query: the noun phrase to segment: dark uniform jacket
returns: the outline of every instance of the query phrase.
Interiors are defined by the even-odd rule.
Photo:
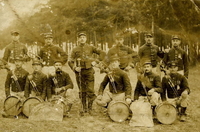
[[[156,74],[152,72],[148,72],[150,73],[145,73],[144,75],[140,75],[142,76],[138,78],[138,82],[137,82],[134,94],[134,98],[136,101],[139,97],[140,96],[148,96],[146,95],[150,89],[154,88],[155,90],[155,92],[162,93],[161,82],[161,81],[160,77]],[[147,93],[145,92],[144,88],[146,89]]]
[[[33,74],[29,75],[29,77],[27,77],[25,88],[25,96],[27,99],[30,95],[32,90],[36,93],[36,96],[41,96],[44,100],[46,96],[47,77],[47,76],[41,72],[33,72]],[[37,85],[33,87],[33,86],[30,81],[32,81]],[[30,76],[31,76],[32,79],[29,79]]]
[[[26,79],[28,75],[28,72],[22,68],[18,68],[20,69],[16,69],[14,70],[14,74],[17,78],[17,81],[14,80],[13,75],[13,71],[9,71],[7,75],[7,77],[5,83],[5,90],[6,96],[7,98],[10,94],[10,89],[11,87],[11,91],[15,92],[19,92],[24,91],[25,87]]]
[[[55,88],[58,88],[65,87],[65,90],[61,91],[63,92],[67,90],[68,89],[73,89],[73,84],[71,79],[68,73],[67,73],[63,71],[61,72],[58,73],[58,71],[55,76],[50,76],[48,80],[47,94],[47,98],[50,99],[52,96],[53,95],[57,94],[55,92]],[[56,81],[52,81],[55,79],[56,79]]]
[[[108,75],[106,75],[103,81],[100,85],[99,91],[98,94],[101,95],[103,94],[104,89],[105,89],[107,84],[109,83],[109,89],[111,93],[116,93],[117,90],[117,93],[124,93],[125,91],[125,98],[131,98],[131,86],[129,78],[127,74],[128,73],[124,73],[126,72],[120,69],[115,69],[117,70],[114,70],[112,74],[114,81],[115,87],[116,85],[116,92],[115,89],[113,87],[109,78]]]
[[[113,47],[108,51],[107,55],[109,59],[110,58],[114,55],[117,54],[120,58],[120,68],[123,69],[127,67],[129,63],[133,62],[134,63],[138,62],[139,60],[139,58],[136,52],[131,49],[131,48],[124,45],[118,46],[118,45]]]
[[[99,60],[103,60],[106,54],[105,52],[93,46],[87,45],[89,44],[81,45],[81,44],[79,45],[73,49],[72,53],[71,54],[69,65],[72,70],[74,70],[74,67],[76,67],[78,62],[77,61],[78,58],[82,59],[80,60],[80,64],[83,69],[87,69],[92,68],[92,67],[91,63],[96,60],[92,57],[93,53],[95,53],[99,55]]]
[[[47,45],[43,47],[40,51],[39,56],[43,59],[45,67],[46,66],[53,66],[55,60],[61,59],[63,63],[63,64],[67,62],[68,58],[68,56],[60,47],[53,45]]]
[[[162,100],[165,101],[166,99],[166,94],[167,92],[167,97],[170,98],[176,98],[178,95],[178,97],[181,96],[182,92],[185,90],[187,90],[189,94],[190,90],[190,88],[189,90],[187,79],[182,75],[178,73],[175,74],[170,74],[170,78],[164,77],[163,77],[162,81],[162,85],[163,93],[161,95]],[[169,78],[174,85],[173,89],[170,85],[169,80]]]
[[[188,58],[187,54],[183,49],[179,48],[177,50],[173,48],[171,48],[167,54],[165,56],[163,60],[166,65],[167,65],[168,62],[175,61],[178,63],[178,71],[180,70],[184,70],[184,76],[187,77],[188,77],[189,71],[189,65]]]
[[[20,42],[12,42],[12,43],[8,45],[5,49],[4,56],[3,55],[3,60],[5,60],[7,62],[14,63],[14,59],[17,57],[26,57],[28,60],[27,51],[28,51],[25,45]]]
[[[145,58],[146,59],[151,60],[152,66],[155,67],[156,67],[158,62],[160,59],[158,55],[159,51],[159,50],[158,46],[153,44],[151,45],[144,44],[144,45],[139,48],[138,54],[140,58],[141,59]]]

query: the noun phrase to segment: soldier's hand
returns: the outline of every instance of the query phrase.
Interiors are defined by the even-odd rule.
[[[102,95],[98,95],[97,98],[98,100],[102,100]]]
[[[188,91],[186,90],[182,92],[181,97],[185,99],[185,97],[186,99],[188,95]]]
[[[90,64],[93,66],[95,66],[97,64],[96,61],[94,61]]]
[[[155,89],[153,88],[148,91],[148,95],[152,95],[155,91]]]
[[[131,104],[132,100],[129,98],[127,98],[126,101],[127,104]]]
[[[75,70],[77,72],[81,72],[81,67],[75,67],[74,71]]]
[[[58,94],[61,92],[62,88],[55,88],[55,93]]]

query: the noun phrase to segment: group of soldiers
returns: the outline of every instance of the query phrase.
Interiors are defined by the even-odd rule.
[[[153,37],[154,37],[152,33],[145,33],[145,44],[139,48],[139,52],[137,53],[130,48],[124,45],[124,36],[120,33],[115,36],[115,45],[107,53],[100,49],[87,44],[87,35],[84,31],[77,34],[79,45],[73,49],[68,61],[68,54],[58,47],[53,44],[53,37],[50,33],[45,36],[45,44],[37,57],[32,60],[33,73],[28,73],[23,67],[23,62],[29,60],[26,47],[19,41],[20,36],[18,31],[11,32],[13,42],[5,48],[4,58],[3,56],[2,61],[4,63],[3,67],[9,69],[8,72],[5,84],[5,91],[6,97],[13,95],[21,96],[23,98],[28,98],[32,96],[40,96],[43,100],[50,101],[54,96],[59,95],[63,96],[67,101],[68,109],[65,110],[65,114],[68,116],[74,100],[72,89],[73,89],[73,84],[69,74],[62,70],[63,65],[68,62],[69,67],[74,71],[79,91],[79,96],[82,108],[81,115],[88,113],[92,115],[94,111],[93,112],[92,106],[95,99],[97,104],[103,107],[107,107],[112,100],[120,100],[125,102],[130,105],[134,101],[140,98],[148,98],[148,101],[151,103],[153,111],[160,102],[169,101],[175,105],[181,107],[179,112],[181,121],[185,121],[186,117],[186,110],[188,102],[187,101],[190,91],[187,80],[188,76],[188,57],[185,51],[180,48],[181,38],[177,35],[172,36],[171,40],[173,47],[163,57],[160,52],[158,46],[154,45]],[[95,82],[94,77],[95,70],[92,68],[95,66],[99,67],[101,72],[107,73],[100,85],[97,96],[95,92],[94,86]],[[131,81],[136,81],[130,79],[127,72],[131,68],[135,68],[137,71],[137,75],[138,80],[136,86],[131,86]],[[160,69],[165,73],[163,78],[159,75]],[[109,92],[104,90],[109,82]],[[8,63],[14,64],[14,68],[9,68]],[[94,58],[92,54],[97,54],[99,58]],[[133,97],[132,90],[135,89]]]

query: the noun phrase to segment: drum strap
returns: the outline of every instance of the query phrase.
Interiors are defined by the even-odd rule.
[[[33,89],[36,93],[37,94],[39,94],[40,93],[38,89],[37,90],[37,85],[36,84],[33,80],[29,80],[31,85],[32,85]]]
[[[15,83],[18,90],[18,91],[22,91],[21,87],[18,81],[18,79],[14,72],[14,70],[12,70],[12,77],[10,77],[14,80],[14,84]]]
[[[168,83],[173,91],[176,97],[178,97],[178,92],[175,87],[174,83],[172,81],[170,77],[168,80]]]

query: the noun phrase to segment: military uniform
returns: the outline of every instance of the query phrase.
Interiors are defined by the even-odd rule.
[[[189,70],[189,64],[188,57],[186,52],[180,48],[176,49],[175,48],[171,48],[167,54],[165,56],[163,60],[163,61],[165,64],[166,66],[168,62],[175,61],[178,63],[178,71],[182,71],[182,69],[184,73],[183,75],[187,78],[188,78]]]
[[[131,98],[131,86],[129,78],[127,74],[123,70],[119,69],[114,69],[110,75],[106,75],[104,79],[100,85],[99,92],[98,90],[98,95],[103,95],[102,99],[99,102],[97,99],[97,104],[103,106],[107,106],[108,103],[112,100],[118,100],[123,101],[128,98]],[[109,83],[109,92],[105,93],[103,93],[105,88],[108,83]],[[111,75],[113,79],[113,81],[112,83],[109,76]]]
[[[157,55],[159,51],[159,50],[158,46],[153,44],[151,45],[144,44],[144,45],[139,48],[139,50],[138,54],[140,58],[140,59],[144,59],[143,58],[151,60],[151,63],[153,67],[156,67],[158,62],[160,61],[160,59],[158,55]]]
[[[162,93],[161,82],[161,81],[160,77],[156,74],[152,72],[148,72],[150,73],[146,73],[138,77],[138,81],[135,89],[134,96],[134,100],[138,100],[139,98],[139,96],[149,96],[147,95],[149,91],[153,88],[154,89],[154,93],[151,95],[150,102],[152,105],[153,106],[158,105],[159,101],[159,99],[160,95],[158,94]]]
[[[34,71],[33,73],[28,76],[26,82],[25,89],[24,93],[26,98],[28,98],[30,96],[39,96],[43,99],[45,100],[46,96],[46,92],[47,80],[47,76],[41,72],[36,72]]]
[[[23,92],[25,88],[26,79],[28,75],[28,72],[22,68],[17,68],[13,71],[9,71],[7,75],[7,77],[5,83],[5,93],[7,98],[9,95],[13,95],[10,92],[18,94],[16,93],[23,93],[18,96],[24,97],[22,96],[24,95]]]
[[[122,70],[126,68],[132,61],[134,64],[139,61],[139,58],[136,52],[131,49],[131,48],[124,45],[118,46],[118,45],[113,47],[108,51],[107,56],[108,58],[112,57],[112,56],[117,54],[120,58],[120,69],[122,69]]]
[[[77,82],[80,92],[80,98],[82,99],[82,103],[85,111],[86,111],[86,95],[87,93],[88,101],[88,108],[91,109],[93,100],[95,99],[94,88],[94,70],[92,67],[92,62],[96,60],[93,58],[92,57],[93,53],[95,53],[99,55],[99,59],[102,60],[103,60],[105,56],[105,52],[104,52],[101,50],[87,44],[81,45],[83,44],[81,44],[76,47],[72,51],[69,63],[70,68],[74,71],[75,67],[81,67],[81,71],[80,73],[76,71],[75,72]],[[79,65],[79,61],[76,60],[79,59],[80,59],[80,66],[77,65]]]

